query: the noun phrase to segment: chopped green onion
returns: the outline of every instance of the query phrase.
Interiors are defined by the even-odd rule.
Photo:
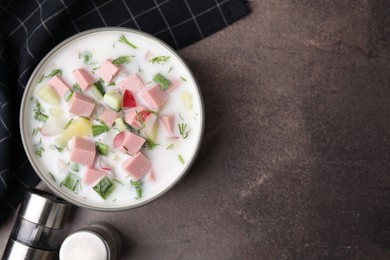
[[[77,172],[79,171],[79,164],[75,163],[73,165],[72,163],[71,170]]]
[[[79,184],[80,180],[80,177],[75,174],[68,172],[67,176],[65,178],[61,183],[60,185],[61,187],[63,186],[73,191],[75,191],[75,190]]]
[[[100,142],[96,142],[96,147],[98,152],[102,155],[107,156],[109,152],[109,148],[108,145],[105,144]]]
[[[45,150],[42,144],[42,139],[39,139],[41,140],[37,143],[33,145],[33,147],[34,153],[40,157],[42,157],[42,154]]]
[[[122,185],[123,185],[125,184],[120,181],[116,179],[111,179],[114,181]]]
[[[73,94],[73,91],[72,90],[68,90],[64,95],[64,99],[67,103],[69,101]]]
[[[156,63],[162,65],[168,60],[170,59],[170,56],[157,56],[148,61],[151,63]]]
[[[58,152],[62,152],[64,148],[56,146],[57,145],[50,145],[50,148],[53,150],[57,150]]]
[[[159,73],[157,74],[153,77],[153,81],[159,84],[161,88],[161,89],[165,90],[170,84],[171,83],[170,80],[169,80]]]
[[[183,164],[185,163],[184,159],[183,158],[180,153],[178,156],[179,161]]]
[[[65,130],[72,124],[73,120],[73,118],[71,118],[67,123],[65,126],[64,130]]]
[[[165,150],[172,150],[174,148],[174,144],[173,143],[171,144],[165,148],[167,149]]]
[[[78,56],[79,59],[82,59],[85,64],[89,65],[91,60],[92,60],[92,53],[88,51],[82,51],[84,52],[80,52]]]
[[[140,199],[142,196],[143,191],[142,188],[143,183],[140,181],[136,181],[130,180],[130,184],[135,188],[137,195],[136,199]]]
[[[57,74],[62,75],[62,70],[60,69],[56,69],[54,70],[49,74],[46,76],[44,77],[47,78],[51,78],[57,75]]]
[[[79,85],[77,84],[79,83],[75,83],[72,87],[71,90],[75,92],[81,93],[82,91]]]
[[[93,125],[92,128],[92,133],[94,137],[95,137],[105,132],[108,132],[109,131],[109,127],[106,125]]]
[[[48,172],[48,173],[51,177],[54,182],[56,182],[56,180],[54,176],[51,172]]]
[[[129,56],[121,56],[117,58],[112,61],[112,64],[119,65],[126,63],[126,64],[130,62],[131,62],[131,57]]]
[[[182,124],[178,124],[179,132],[179,134],[183,137],[181,138],[185,139],[187,138],[190,131],[185,132],[187,125],[188,124],[184,124],[184,123]]]
[[[110,180],[109,178],[105,176],[94,186],[93,185],[93,190],[94,190],[104,199],[105,199],[114,191],[116,187],[115,186]]]
[[[34,117],[34,119],[39,120],[37,121],[47,122],[48,118],[48,116],[39,112],[35,112]]]
[[[33,129],[32,134],[34,136],[38,134],[41,129],[42,128],[36,127],[38,128]]]
[[[119,37],[119,42],[126,44],[134,49],[138,49],[136,48],[138,47],[128,41],[124,35],[121,35],[120,39]]]

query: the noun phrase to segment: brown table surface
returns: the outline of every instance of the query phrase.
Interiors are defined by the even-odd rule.
[[[68,229],[75,230],[98,220],[109,222],[120,229],[126,244],[121,259],[390,259],[390,2],[386,0],[311,1],[251,0],[252,14],[220,32],[180,51],[198,78],[206,109],[206,122],[205,135],[200,154],[187,176],[165,196],[142,208],[118,213],[103,213],[78,208]],[[0,228],[0,253],[4,249],[14,218],[10,218],[7,224]]]

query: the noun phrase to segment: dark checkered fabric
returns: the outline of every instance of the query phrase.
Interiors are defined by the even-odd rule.
[[[25,155],[21,142],[18,118],[20,102],[25,86],[32,71],[43,56],[58,43],[72,35],[91,28],[110,26],[119,26],[133,28],[150,33],[170,44],[173,48],[178,49],[200,40],[217,31],[231,24],[249,13],[249,9],[245,0],[77,0],[0,0],[0,154],[0,225],[8,215],[15,209],[23,196],[25,189],[35,186],[39,181]]]

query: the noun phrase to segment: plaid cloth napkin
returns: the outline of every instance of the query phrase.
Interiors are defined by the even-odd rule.
[[[88,29],[106,26],[120,26],[133,28],[150,33],[170,44],[173,48],[178,49],[200,40],[217,31],[231,24],[249,13],[249,9],[245,0],[87,0],[0,0],[0,172],[0,225],[18,205],[26,189],[35,186],[39,181],[25,155],[20,136],[18,119],[20,102],[25,86],[32,71],[43,56],[58,43],[72,35]]]

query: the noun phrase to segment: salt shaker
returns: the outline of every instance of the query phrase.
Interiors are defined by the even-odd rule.
[[[55,259],[58,254],[58,249],[63,237],[63,229],[70,213],[72,205],[61,199],[49,193],[39,190],[28,190],[21,205],[8,242],[2,258],[4,260],[48,260]]]
[[[122,240],[118,231],[110,224],[102,222],[97,222],[79,230],[67,236],[61,246],[59,256],[60,260],[72,260],[76,259],[91,260],[115,260],[119,257],[122,247]]]

